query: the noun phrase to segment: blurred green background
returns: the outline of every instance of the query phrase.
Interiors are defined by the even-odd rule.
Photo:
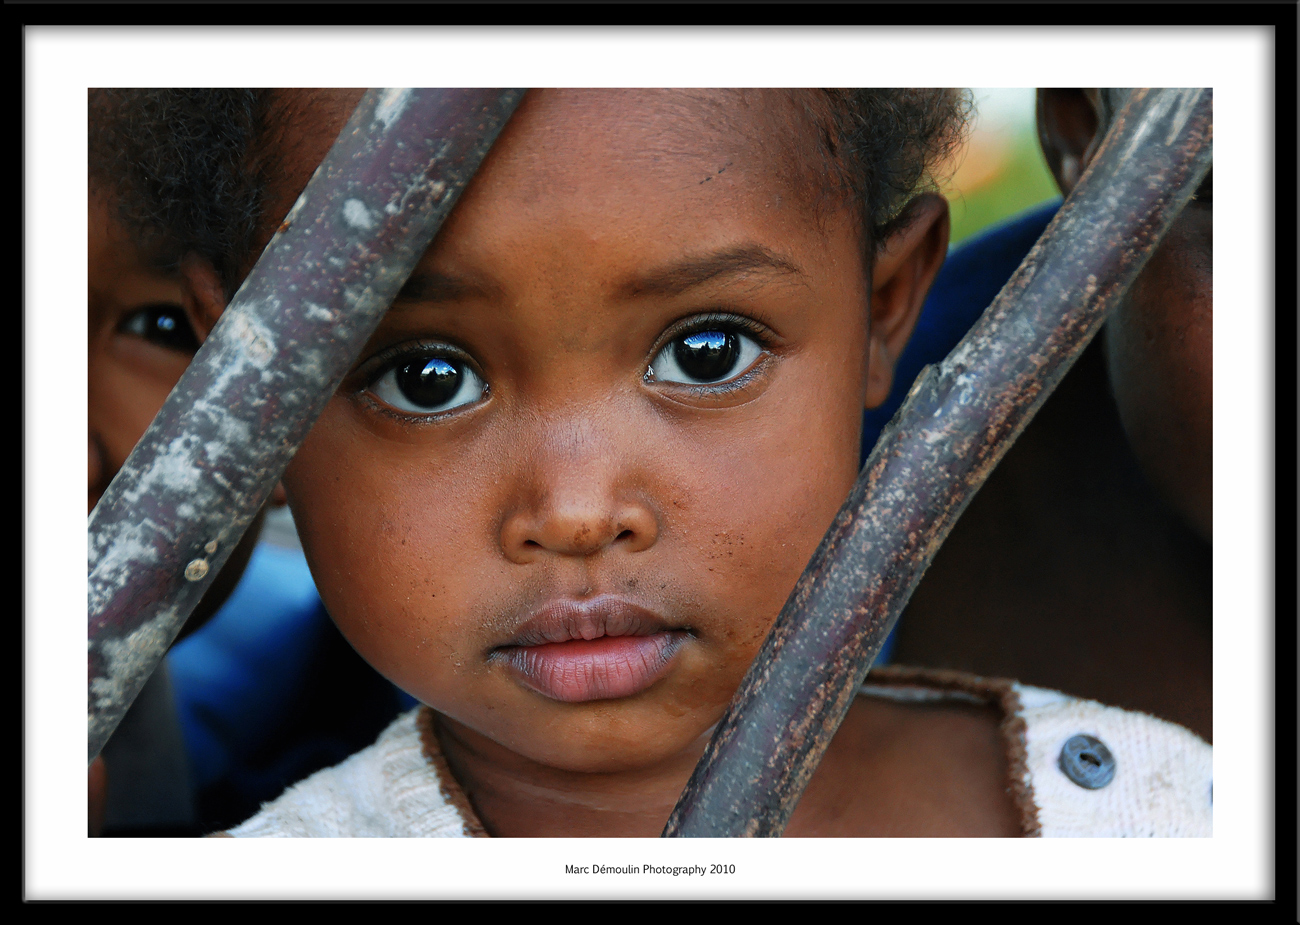
[[[952,220],[951,244],[955,244],[979,231],[1049,199],[1059,198],[1060,194],[1044,160],[1037,138],[1035,119],[1035,92],[1033,88],[971,88],[976,108],[973,127],[968,142],[947,167],[949,180],[941,187],[950,205]]]

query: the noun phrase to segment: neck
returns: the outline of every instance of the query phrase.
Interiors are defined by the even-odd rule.
[[[461,786],[487,832],[497,837],[659,837],[713,730],[707,730],[689,748],[658,764],[626,770],[578,771],[546,766],[516,753],[445,716],[437,715],[435,726],[439,745],[456,782]]]

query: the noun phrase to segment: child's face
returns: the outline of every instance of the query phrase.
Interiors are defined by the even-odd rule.
[[[573,770],[611,770],[648,765],[697,746],[725,707],[807,561],[855,480],[867,374],[869,285],[859,235],[848,208],[814,211],[815,186],[792,167],[813,132],[778,98],[755,94],[723,109],[712,96],[632,91],[532,93],[517,113],[284,477],[302,540],[328,611],[357,650],[393,682],[450,718],[529,759]],[[324,117],[304,130],[331,141],[340,124]]]
[[[181,305],[181,281],[152,265],[115,218],[109,203],[92,189],[89,205],[88,294],[88,386],[89,448],[88,511],[92,509],[137,442],[192,359],[198,344]]]

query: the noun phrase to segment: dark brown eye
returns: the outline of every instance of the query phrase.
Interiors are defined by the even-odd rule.
[[[452,357],[426,355],[400,360],[377,377],[368,389],[372,394],[397,410],[410,414],[432,415],[476,402],[486,395],[486,386],[464,361]]]
[[[146,306],[136,310],[122,321],[117,329],[121,333],[137,337],[172,351],[192,355],[199,349],[199,342],[180,305],[164,303]]]
[[[412,404],[424,408],[440,407],[452,399],[460,387],[462,377],[461,370],[447,360],[440,358],[433,358],[428,360],[409,364],[397,369],[395,379],[397,387]]]
[[[763,351],[755,340],[737,331],[718,328],[695,332],[678,337],[668,344],[653,361],[650,373],[653,380],[695,385],[719,383],[733,379],[750,368]]]
[[[713,382],[728,378],[740,353],[739,337],[735,333],[719,331],[708,331],[689,335],[673,342],[674,357],[680,370],[693,379],[704,382]]]

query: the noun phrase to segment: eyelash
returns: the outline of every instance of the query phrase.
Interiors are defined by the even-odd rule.
[[[660,348],[675,339],[708,330],[725,328],[739,331],[752,337],[767,349],[773,339],[772,330],[765,324],[751,317],[723,312],[712,312],[706,314],[693,316],[671,327],[661,339]]]

